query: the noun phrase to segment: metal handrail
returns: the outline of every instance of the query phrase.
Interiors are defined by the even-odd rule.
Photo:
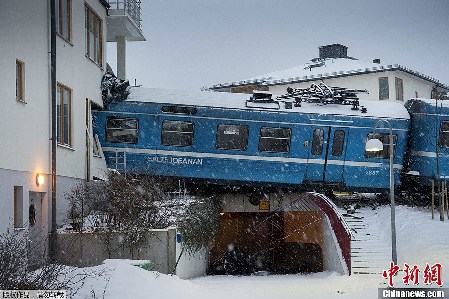
[[[141,28],[141,1],[139,0],[108,0],[108,4],[110,5],[110,9],[120,9],[126,11],[128,15],[132,18],[138,27]]]

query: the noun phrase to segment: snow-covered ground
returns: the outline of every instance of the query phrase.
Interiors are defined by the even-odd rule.
[[[101,275],[95,274],[85,280],[84,283],[76,294],[74,298],[156,298],[161,299],[176,298],[195,299],[212,298],[216,299],[225,298],[243,298],[247,299],[284,298],[377,298],[377,288],[386,286],[387,280],[380,275],[360,275],[344,276],[334,273],[327,272],[305,275],[279,275],[257,276],[210,276],[187,280],[182,280],[177,277],[144,270],[134,265],[144,263],[144,261],[116,260],[107,260],[103,265],[76,270],[89,273],[102,273]],[[430,210],[410,207],[398,206],[396,212],[398,259],[402,271],[404,263],[417,264],[422,271],[427,263],[432,265],[438,262],[442,264],[442,279],[445,287],[449,286],[449,253],[449,221],[440,222],[438,217],[432,221]],[[379,242],[384,242],[386,246],[390,246],[390,206],[383,206],[373,210],[369,207],[358,210],[359,215],[378,219],[384,238],[379,238]],[[393,279],[396,287],[405,287],[402,281],[403,271]],[[420,287],[424,286],[421,271],[420,276]],[[385,265],[386,270],[390,265]]]

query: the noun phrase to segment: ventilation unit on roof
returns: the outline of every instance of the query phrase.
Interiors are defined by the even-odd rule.
[[[327,45],[319,47],[319,57],[320,59],[333,58],[348,58],[347,53],[347,49],[349,48],[345,46],[340,44],[330,44],[332,45]]]
[[[246,101],[245,106],[249,108],[255,108],[274,109],[278,110],[280,109],[280,105],[278,101],[272,99],[272,93],[267,91],[259,91],[255,90],[249,100]]]

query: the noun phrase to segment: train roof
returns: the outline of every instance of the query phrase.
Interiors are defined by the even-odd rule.
[[[436,114],[434,113],[443,114],[449,114],[449,100],[445,99],[446,100],[439,100],[424,98],[413,98],[406,102],[405,106],[410,113],[429,113]]]
[[[385,101],[378,101],[360,100],[360,106],[364,106],[368,111],[362,114],[360,110],[351,110],[352,105],[330,104],[320,104],[303,102],[300,107],[294,107],[291,109],[285,109],[284,105],[280,105],[280,108],[276,110],[264,108],[263,105],[256,108],[250,108],[245,106],[246,101],[249,100],[251,95],[245,94],[221,92],[201,91],[192,91],[178,90],[155,88],[129,87],[129,96],[125,102],[172,104],[203,107],[267,111],[277,111],[287,113],[298,113],[336,115],[345,115],[361,117],[373,117],[399,119],[410,119],[409,115],[403,103],[391,100]]]

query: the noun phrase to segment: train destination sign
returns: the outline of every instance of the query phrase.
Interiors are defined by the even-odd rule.
[[[201,158],[181,157],[165,156],[152,156],[148,157],[148,162],[153,162],[165,164],[176,165],[197,165],[202,166],[203,164],[203,159]]]

